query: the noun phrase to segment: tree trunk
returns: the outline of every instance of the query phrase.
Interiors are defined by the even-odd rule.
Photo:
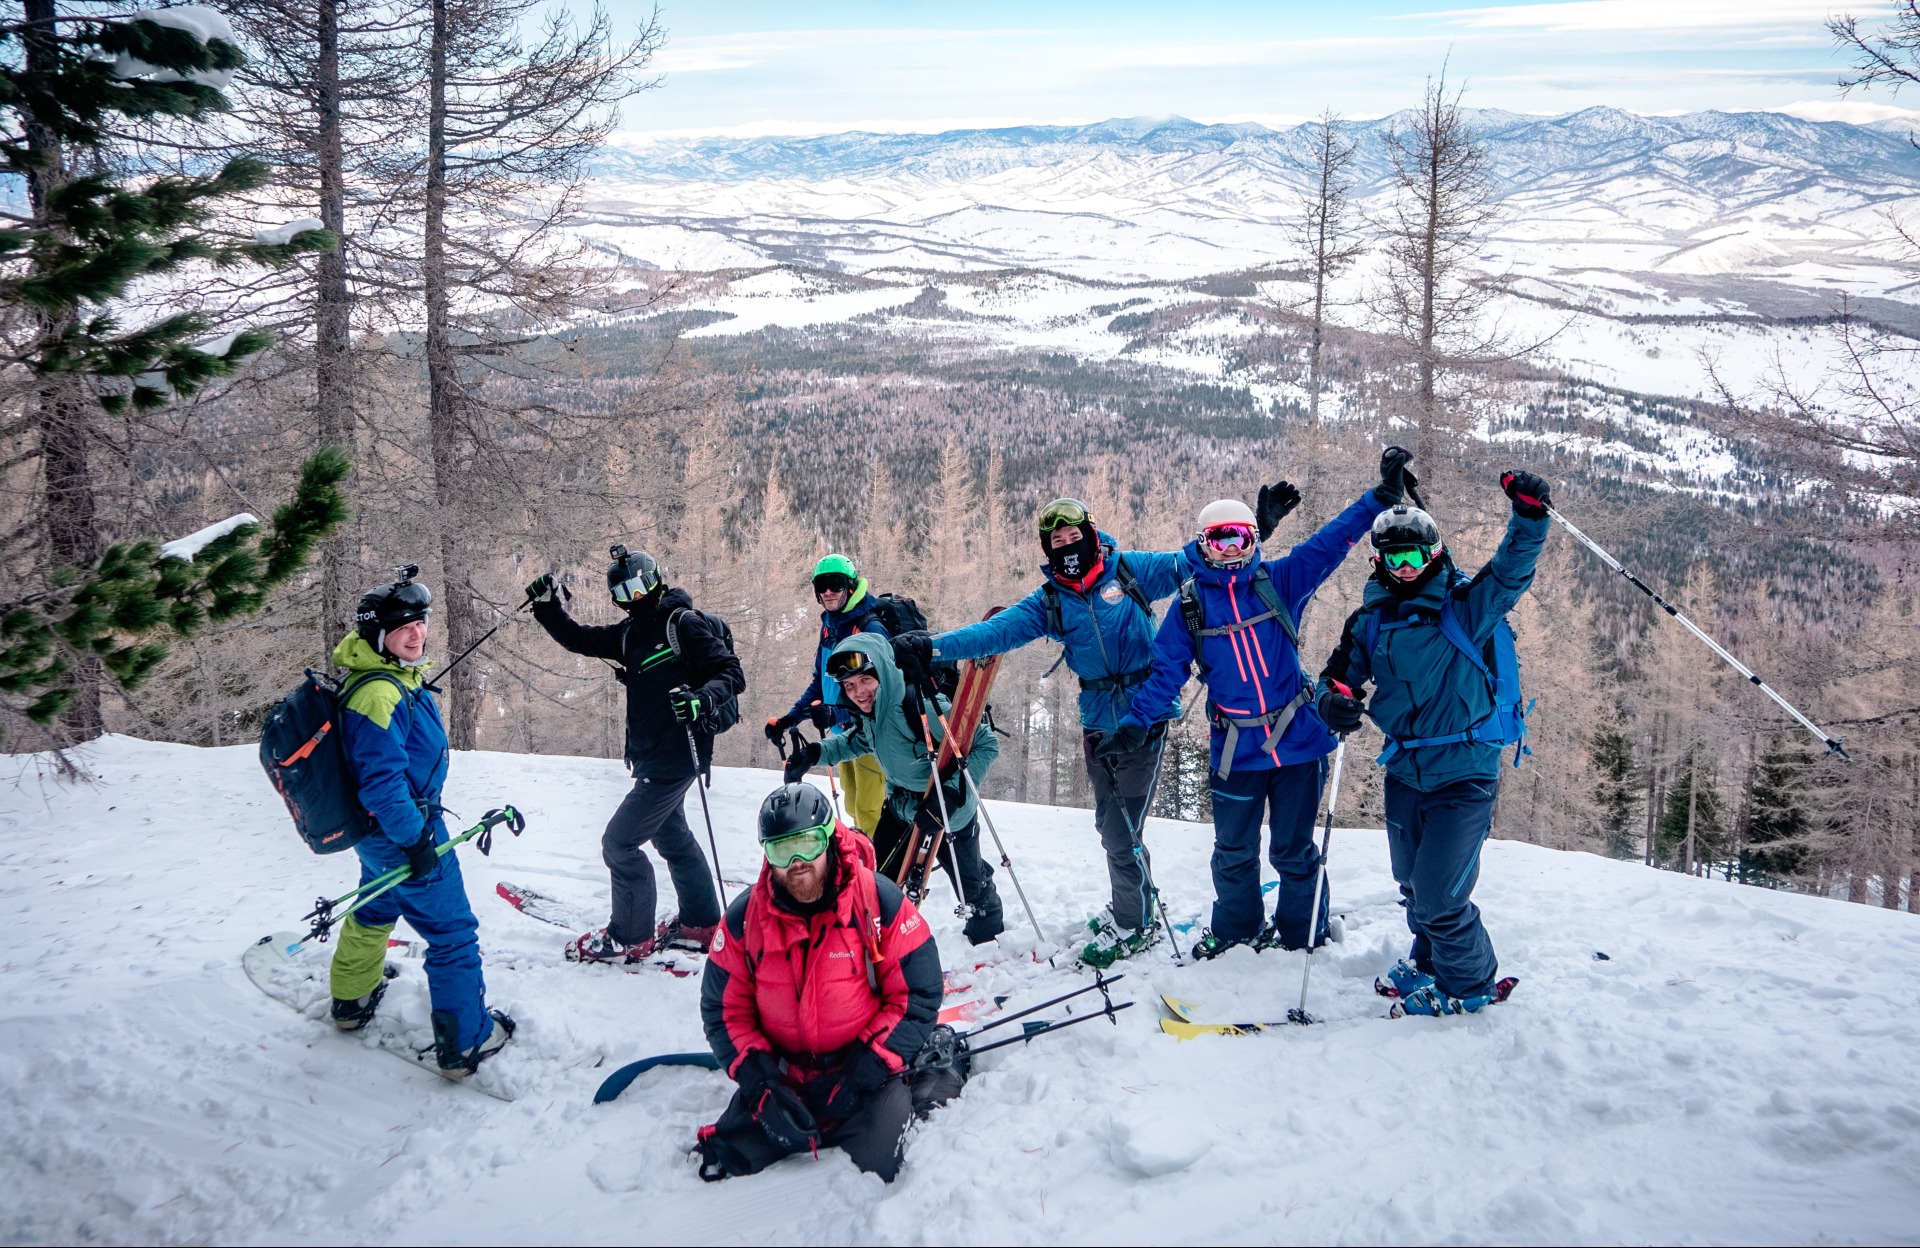
[[[448,200],[446,126],[447,51],[450,34],[448,0],[433,0],[429,59],[428,144],[423,233],[423,279],[426,320],[425,348],[429,386],[429,425],[442,559],[442,612],[447,623],[447,653],[458,655],[479,638],[469,547],[460,521],[467,483],[460,427],[461,396],[451,341],[446,212]],[[475,748],[480,698],[476,664],[464,664],[450,675],[447,727],[451,749]]]
[[[48,565],[83,570],[93,567],[99,556],[95,493],[88,452],[92,400],[66,376],[55,374],[44,379],[33,394],[31,419],[38,434],[43,486]],[[88,741],[104,732],[101,704],[102,669],[97,659],[87,655],[74,665],[74,694],[58,722],[63,736],[70,742]],[[25,122],[27,145],[39,162],[28,178],[29,203],[35,216],[44,215],[50,194],[70,180],[59,135],[28,115]],[[54,31],[56,0],[23,0],[28,31],[23,37],[26,69],[48,73],[53,71],[54,51],[45,37]],[[50,343],[73,325],[72,314],[35,317],[39,341]]]
[[[1646,823],[1644,864],[1650,867],[1657,863],[1657,842],[1661,801],[1660,782],[1662,769],[1658,760],[1661,738],[1657,725],[1655,730],[1649,737],[1647,818]]]
[[[317,57],[313,74],[320,220],[336,239],[336,246],[316,258],[316,299],[315,427],[317,444],[353,450],[355,429],[345,234],[344,152],[339,51],[339,0],[316,0]],[[354,587],[347,582],[355,561],[348,559],[349,531],[344,525],[341,532],[321,544],[319,626],[322,655],[329,651],[337,633],[346,623]]]
[[[1435,345],[1437,334],[1436,300],[1439,257],[1438,248],[1442,208],[1440,180],[1441,153],[1430,150],[1428,157],[1428,188],[1427,215],[1421,276],[1422,290],[1422,310],[1419,350],[1419,418],[1418,441],[1413,449],[1417,455],[1433,455],[1431,431],[1435,421]]]
[[[1690,875],[1695,874],[1696,858],[1696,819],[1698,788],[1698,745],[1689,750],[1688,771],[1689,788],[1685,845],[1685,872]]]

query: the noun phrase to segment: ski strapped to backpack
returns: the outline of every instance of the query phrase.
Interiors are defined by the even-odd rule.
[[[1498,747],[1515,744],[1514,767],[1520,767],[1522,755],[1529,755],[1526,720],[1534,703],[1523,698],[1515,636],[1506,617],[1497,623],[1484,649],[1475,645],[1453,607],[1456,598],[1472,585],[1461,586],[1455,579],[1442,599],[1436,622],[1442,634],[1486,679],[1493,706],[1488,715],[1464,731],[1424,738],[1401,739],[1386,734],[1387,745],[1375,761],[1383,765],[1400,752],[1441,745],[1473,743]],[[1426,623],[1423,616],[1382,624],[1377,608],[1368,614],[1364,644],[1370,665],[1383,633]]]
[[[374,820],[359,800],[357,782],[347,755],[342,721],[351,693],[371,681],[382,680],[394,684],[404,701],[412,692],[396,674],[385,671],[357,672],[338,682],[307,668],[302,683],[275,705],[262,728],[258,757],[264,771],[285,802],[299,834],[314,853],[326,854],[344,851],[378,830]]]
[[[1225,734],[1219,774],[1223,779],[1230,776],[1241,729],[1263,727],[1267,733],[1263,749],[1270,749],[1285,734],[1298,711],[1314,699],[1310,680],[1298,669],[1299,637],[1297,624],[1281,600],[1264,563],[1256,567],[1251,579],[1254,592],[1266,609],[1262,614],[1217,627],[1207,627],[1195,580],[1190,577],[1181,583],[1178,601],[1182,618],[1190,637],[1201,680],[1204,684],[1210,666],[1205,662],[1202,639],[1214,636],[1229,636],[1271,619],[1277,621],[1294,650],[1301,688],[1285,705],[1255,716],[1233,716],[1225,713],[1209,698],[1208,708],[1211,725]]]

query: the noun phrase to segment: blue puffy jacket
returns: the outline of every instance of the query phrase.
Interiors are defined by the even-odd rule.
[[[1211,735],[1211,760],[1214,771],[1222,770],[1225,741],[1235,740],[1227,771],[1267,769],[1323,757],[1336,742],[1310,701],[1299,706],[1270,749],[1265,727],[1225,728],[1221,716],[1245,719],[1278,713],[1296,700],[1305,686],[1297,652],[1279,620],[1267,619],[1237,632],[1203,638],[1199,655],[1205,668]],[[1264,561],[1258,553],[1248,566],[1227,571],[1206,566],[1194,541],[1183,549],[1183,561],[1195,584],[1206,628],[1217,628],[1268,613],[1254,585],[1256,569],[1264,567],[1276,593],[1297,626],[1318,587],[1339,567],[1353,546],[1369,535],[1374,517],[1387,508],[1368,492],[1279,560]],[[1151,676],[1133,692],[1133,708],[1125,719],[1143,725],[1152,722],[1150,711],[1164,705],[1185,683],[1197,653],[1177,602],[1166,614],[1154,642]]]
[[[1376,580],[1369,584],[1361,606],[1348,619],[1340,641],[1322,674],[1321,687],[1335,679],[1357,690],[1368,681],[1376,686],[1367,712],[1384,733],[1399,739],[1424,739],[1466,731],[1486,718],[1493,707],[1492,693],[1482,672],[1436,626],[1442,597],[1454,583],[1450,565],[1404,602]],[[1546,518],[1535,520],[1514,515],[1497,552],[1477,577],[1457,584],[1452,609],[1464,629],[1481,646],[1529,587],[1551,521]],[[1497,780],[1501,767],[1501,746],[1468,742],[1397,752],[1385,762],[1388,773],[1416,790],[1431,792],[1463,779]],[[1383,625],[1405,623],[1410,627],[1381,628],[1373,653],[1366,653],[1367,615],[1378,612]]]
[[[840,705],[839,682],[825,672],[826,659],[840,642],[853,635],[863,633],[887,637],[889,633],[884,613],[880,609],[876,597],[870,593],[867,579],[861,577],[848,603],[838,612],[822,612],[820,636],[810,683],[790,709],[789,716],[803,716],[817,701],[833,712],[833,726],[844,728],[852,724],[852,714]]]
[[[356,634],[349,634],[336,647],[331,658],[354,681],[342,718],[343,741],[361,801],[391,845],[405,848],[417,842],[424,828],[432,827],[436,841],[445,839],[440,800],[448,766],[448,741],[432,691],[424,687],[425,667],[404,668]],[[401,856],[371,840],[360,843],[375,861],[393,866]]]
[[[981,658],[1010,651],[1045,636],[1064,644],[1066,665],[1081,679],[1079,710],[1083,729],[1109,733],[1129,710],[1129,697],[1151,670],[1154,620],[1120,585],[1117,562],[1122,559],[1150,602],[1175,594],[1186,573],[1186,561],[1179,552],[1117,552],[1113,537],[1100,531],[1102,563],[1098,575],[1085,594],[1061,584],[1049,566],[1043,573],[1048,582],[994,617],[933,637],[934,657],[944,662]],[[1178,684],[1154,701],[1138,703],[1141,719],[1148,724],[1179,716]],[[1059,607],[1060,630],[1050,628],[1047,596],[1054,595]]]

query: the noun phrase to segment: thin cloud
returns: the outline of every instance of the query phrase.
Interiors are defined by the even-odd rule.
[[[1395,15],[1398,20],[1436,19],[1454,25],[1480,29],[1530,29],[1545,33],[1612,31],[1752,29],[1824,22],[1834,6],[1827,0],[1574,0],[1564,3],[1541,3]]]

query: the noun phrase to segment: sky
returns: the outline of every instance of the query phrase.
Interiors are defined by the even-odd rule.
[[[1468,105],[1551,115],[1606,104],[1644,113],[1778,108],[1818,119],[1874,120],[1920,109],[1920,98],[1856,95],[1842,102],[1835,83],[1847,64],[1822,25],[1830,12],[1850,12],[1875,28],[1894,7],[1884,0],[1567,0],[1477,5],[1401,0],[1025,1],[818,0],[809,6],[754,0],[659,0],[668,42],[653,63],[661,84],[628,104],[623,127],[629,134],[810,134],[856,129],[914,131],[1036,123],[1085,123],[1112,117],[1179,115],[1201,121],[1291,124],[1330,107],[1352,118],[1380,116],[1417,101],[1427,77],[1442,70],[1466,84]],[[624,29],[635,30],[652,6],[647,0],[603,0]]]

